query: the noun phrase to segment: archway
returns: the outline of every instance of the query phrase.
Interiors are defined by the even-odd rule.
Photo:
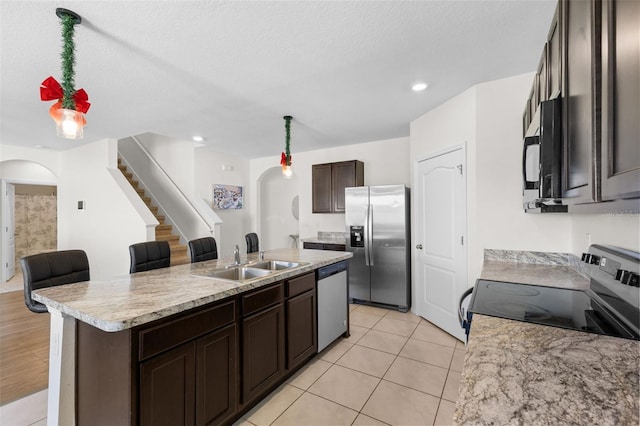
[[[297,238],[299,231],[299,225],[296,211],[294,216],[294,208],[297,208],[297,199],[299,192],[299,185],[297,175],[289,179],[284,179],[280,167],[274,167],[263,173],[259,180],[259,205],[260,248],[265,250],[288,247],[297,247]]]

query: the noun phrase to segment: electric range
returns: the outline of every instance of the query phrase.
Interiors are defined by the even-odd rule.
[[[472,321],[473,313],[545,325],[636,340],[640,340],[640,290],[639,286],[640,260],[640,253],[610,246],[591,245],[588,253],[582,254],[582,269],[590,278],[590,289],[583,290],[478,279],[473,290],[463,326],[468,334]]]

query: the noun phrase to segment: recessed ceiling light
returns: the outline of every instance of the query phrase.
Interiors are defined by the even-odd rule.
[[[203,142],[204,140],[205,139],[201,136],[193,136],[192,139],[194,142]]]
[[[428,84],[423,82],[417,82],[419,83],[414,83],[412,87],[412,90],[417,92],[425,90],[428,86]]]

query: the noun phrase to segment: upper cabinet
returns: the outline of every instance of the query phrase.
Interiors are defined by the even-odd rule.
[[[620,1],[604,0],[602,4],[602,42],[601,46],[602,60],[602,91],[601,100],[602,104],[601,127],[601,199],[606,201],[624,198],[640,198],[640,1]]]
[[[570,206],[569,212],[618,212],[637,213],[640,209],[640,2],[623,0],[559,0],[523,115],[523,132],[530,136],[539,123],[531,123],[542,100],[562,97],[562,202]]]
[[[595,1],[565,1],[561,3],[564,40],[563,47],[563,74],[562,101],[564,140],[563,163],[563,197],[571,204],[595,201],[594,169],[595,165],[592,146],[597,142],[594,137],[596,124],[595,109],[595,94],[597,42],[595,23],[597,11]]]
[[[345,210],[345,187],[364,186],[364,165],[362,161],[353,160],[349,161],[312,165],[312,213],[343,213]]]

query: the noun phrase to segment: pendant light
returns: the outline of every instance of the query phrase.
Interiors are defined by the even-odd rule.
[[[90,107],[87,92],[83,89],[75,90],[75,73],[74,69],[75,59],[74,26],[81,23],[81,17],[74,12],[63,8],[56,8],[56,15],[61,19],[63,47],[61,55],[62,63],[62,84],[60,84],[51,76],[45,79],[41,84],[40,91],[42,101],[58,100],[50,109],[49,114],[57,124],[57,135],[69,139],[83,139],[83,127],[87,124],[84,115]]]
[[[285,151],[281,155],[281,162],[282,172],[285,178],[290,179],[293,175],[292,161],[292,157],[290,153],[290,124],[293,117],[291,116],[284,116],[286,133],[285,146]]]

